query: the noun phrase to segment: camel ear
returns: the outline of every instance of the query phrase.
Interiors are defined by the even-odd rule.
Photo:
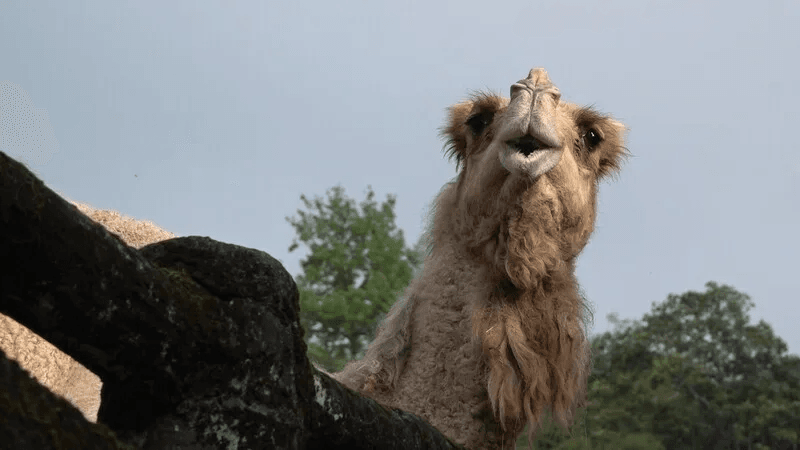
[[[619,171],[624,160],[628,155],[628,151],[625,147],[625,136],[627,129],[623,123],[607,117],[598,123],[602,133],[603,139],[598,150],[599,158],[598,177],[601,178]]]
[[[465,133],[469,132],[467,125],[468,118],[470,113],[474,107],[474,101],[466,101],[452,106],[448,108],[448,118],[446,126],[442,128],[441,134],[445,141],[445,153],[450,159],[456,158],[457,170],[466,158],[467,137]]]

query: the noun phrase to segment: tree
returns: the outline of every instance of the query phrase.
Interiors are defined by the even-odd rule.
[[[800,430],[800,357],[786,354],[787,346],[763,320],[753,326],[747,313],[754,305],[748,296],[730,287],[709,282],[705,292],[690,291],[680,295],[671,294],[665,301],[657,304],[639,321],[620,321],[613,315],[608,318],[616,325],[614,330],[593,338],[593,370],[589,383],[589,404],[580,424],[587,432],[566,442],[575,443],[577,438],[589,438],[592,448],[656,448],[651,445],[654,436],[665,448],[730,449],[796,448],[800,441],[796,430]],[[565,448],[549,433],[547,444],[540,446],[537,438],[536,448]]]
[[[636,414],[652,425],[652,432],[662,437],[666,448],[780,448],[799,441],[795,430],[800,429],[800,392],[796,388],[800,379],[791,370],[792,357],[786,357],[787,346],[764,321],[751,325],[748,312],[754,305],[749,296],[727,286],[709,282],[705,292],[688,291],[680,296],[672,294],[663,303],[655,304],[641,322],[631,322],[620,328],[614,337],[606,336],[597,340],[596,371],[601,384],[615,379],[614,370],[628,377],[632,384],[618,383],[612,385],[617,395],[624,386],[631,390],[626,393],[640,399]]]
[[[671,372],[673,386],[685,400],[697,406],[704,430],[705,442],[717,448],[743,447],[752,449],[755,443],[765,448],[777,448],[791,442],[798,443],[798,436],[794,430],[800,430],[799,391],[788,392],[790,385],[797,386],[798,379],[785,374],[783,378],[776,377],[775,369],[786,366],[787,344],[774,334],[771,327],[763,321],[751,326],[748,312],[754,305],[749,296],[727,286],[709,282],[704,293],[690,291],[680,296],[671,295],[661,305],[655,305],[651,314],[645,315],[644,322],[651,348],[663,355],[677,355],[682,365]]]
[[[308,212],[298,210],[299,218],[285,218],[296,229],[297,235],[289,248],[290,252],[296,250],[301,242],[310,248],[310,254],[300,262],[304,273],[295,277],[300,293],[301,322],[306,332],[306,341],[311,359],[329,371],[339,370],[347,360],[360,358],[373,335],[378,323],[411,280],[414,268],[421,264],[421,257],[416,251],[406,248],[402,230],[396,228],[394,208],[396,199],[392,194],[379,206],[374,200],[374,193],[369,186],[365,200],[357,208],[354,200],[347,198],[341,185],[327,190],[327,201],[317,196],[311,202],[304,194],[300,197]]]

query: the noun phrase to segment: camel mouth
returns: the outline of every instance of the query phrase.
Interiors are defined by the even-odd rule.
[[[536,151],[549,149],[553,149],[541,141],[528,134],[517,138],[507,140],[505,143],[508,147],[525,156],[529,156]]]

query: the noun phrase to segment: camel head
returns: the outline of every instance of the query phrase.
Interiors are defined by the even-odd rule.
[[[532,69],[526,78],[511,85],[511,100],[496,95],[479,93],[467,101],[451,107],[449,122],[443,132],[448,142],[448,153],[455,158],[461,171],[455,184],[445,191],[440,206],[448,209],[451,220],[438,232],[434,229],[434,241],[447,235],[459,237],[468,250],[492,260],[498,275],[508,279],[519,289],[533,288],[547,271],[563,262],[571,262],[584,247],[593,229],[598,181],[617,170],[625,152],[623,145],[624,125],[591,109],[562,101],[560,92],[543,69]]]

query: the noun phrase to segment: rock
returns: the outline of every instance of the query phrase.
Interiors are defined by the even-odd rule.
[[[0,315],[0,350],[4,351],[7,357],[16,361],[39,382],[55,394],[64,397],[80,410],[89,421],[96,423],[102,385],[100,378],[66,354],[10,317]],[[149,244],[176,237],[175,235],[148,221],[140,220],[124,216],[115,211],[101,210],[70,200],[81,212],[113,234],[117,235],[128,245],[137,249]]]
[[[103,380],[102,397],[97,424],[88,423],[76,408],[34,382],[13,362],[0,355],[0,416],[0,442],[11,442],[21,449],[30,443],[37,448],[124,448],[125,444],[147,449],[254,448],[455,448],[443,435],[414,415],[384,407],[349,390],[313,368],[308,360],[299,319],[298,292],[293,280],[279,262],[264,252],[195,236],[166,240],[137,250],[89,219],[47,187],[21,164],[0,152],[0,310],[62,350]]]
[[[78,409],[74,408],[69,402],[45,389],[25,372],[16,361],[6,358],[0,353],[0,415],[0,447],[19,449],[131,449],[135,448],[119,441],[112,431],[104,425],[88,422]]]

